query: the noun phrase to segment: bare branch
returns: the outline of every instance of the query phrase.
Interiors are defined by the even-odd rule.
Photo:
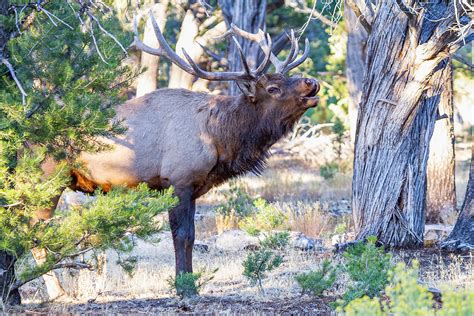
[[[401,11],[410,19],[416,18],[415,17],[416,12],[414,12],[414,10],[406,5],[403,0],[396,0],[396,2]]]
[[[53,25],[57,26],[58,25],[54,22],[53,18],[57,20],[59,22],[66,26],[70,29],[73,30],[73,27],[71,26],[67,23],[49,11],[43,8],[42,6],[38,5],[38,9],[44,12],[48,17],[53,24]]]
[[[113,35],[104,28],[103,27],[100,23],[96,16],[95,16],[91,13],[88,10],[87,12],[88,16],[95,21],[100,30],[112,39],[122,50],[125,54],[127,57],[128,55],[127,51],[114,35]]]
[[[368,22],[358,6],[354,1],[355,0],[346,0],[346,3],[355,14],[359,21],[369,35],[371,32],[371,26],[369,22]]]
[[[12,65],[11,64],[7,59],[3,58],[0,59],[0,60],[8,69],[19,90],[22,96],[22,104],[24,105],[26,104],[26,100],[25,98],[27,95],[20,82],[16,76],[15,72]]]

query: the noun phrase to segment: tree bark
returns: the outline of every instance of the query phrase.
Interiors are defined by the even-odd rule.
[[[183,48],[184,48],[193,61],[198,62],[203,53],[203,50],[195,40],[198,35],[200,22],[192,8],[191,8],[186,11],[184,19],[182,23],[180,33],[176,45],[176,53],[184,59]],[[194,81],[194,76],[184,71],[173,63],[170,72],[169,88],[180,88],[191,89]]]
[[[364,66],[366,55],[366,51],[367,33],[359,23],[357,18],[353,11],[346,5],[346,9],[344,11],[344,15],[347,34],[346,72],[347,82],[347,87],[349,95],[349,119],[351,140],[354,144],[356,131],[357,117],[357,111],[361,98],[363,86],[364,72],[365,68]]]
[[[263,0],[219,0],[219,6],[221,7],[227,27],[229,29],[231,22],[240,28],[253,33],[257,33],[260,28],[265,30],[265,24],[267,1]],[[247,58],[247,62],[251,68],[255,69],[257,63],[259,52],[259,48],[258,43],[248,41],[241,38],[237,37],[238,42],[242,48],[244,54]],[[233,40],[229,40],[228,54],[229,70],[232,71],[242,71],[242,66],[237,48],[237,47]],[[239,94],[240,90],[235,82],[231,82],[229,85],[229,94],[234,95]]]
[[[474,142],[471,141],[472,145],[471,149],[472,153],[470,168],[469,178],[465,196],[461,212],[452,231],[446,240],[442,243],[442,247],[454,250],[474,250],[474,205],[473,201],[474,193]]]
[[[357,124],[352,195],[352,207],[358,240],[373,235],[384,245],[398,247],[411,247],[422,246],[425,220],[426,192],[426,172],[429,149],[429,141],[433,133],[444,78],[449,70],[447,58],[447,53],[452,53],[460,46],[457,33],[447,31],[454,26],[456,16],[453,3],[437,2],[423,3],[423,10],[412,13],[402,8],[403,2],[383,1],[377,4],[377,14],[371,19],[372,25],[361,17],[357,17],[364,22],[366,30],[370,32],[367,44],[367,58],[364,82]],[[463,18],[465,22],[468,15],[464,13]],[[435,16],[445,18],[436,20]]]
[[[438,110],[438,114],[439,120],[436,122],[433,135],[430,142],[430,149],[427,170],[427,192],[426,223],[434,223],[453,224],[449,221],[456,212],[455,169],[454,133],[453,120],[453,75],[452,66],[451,62],[446,71],[446,75],[440,82],[444,88],[441,94]]]
[[[11,287],[16,281],[14,265],[15,265],[15,258],[11,255],[5,251],[0,251],[0,285],[2,296],[2,303],[9,305],[16,305],[21,304],[21,297],[18,289],[11,290]]]
[[[157,89],[157,80],[159,61],[159,57],[157,56],[142,52],[140,66],[142,68],[146,68],[146,70],[138,76],[136,86],[137,84],[136,97],[140,97]],[[153,5],[151,9],[161,30],[164,32],[164,28],[166,23],[166,10],[169,1],[163,0],[161,2]],[[150,19],[148,19],[145,26],[143,42],[147,45],[154,48],[158,48],[159,44],[154,32],[154,30]]]

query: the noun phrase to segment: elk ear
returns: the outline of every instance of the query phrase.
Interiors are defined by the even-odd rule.
[[[236,84],[243,94],[250,98],[250,99],[253,103],[255,101],[256,89],[256,83],[253,81],[236,81]]]

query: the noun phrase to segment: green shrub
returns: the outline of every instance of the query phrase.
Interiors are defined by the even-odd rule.
[[[393,266],[391,262],[392,256],[385,253],[383,247],[376,247],[376,237],[367,237],[367,243],[360,242],[350,247],[344,254],[344,261],[343,268],[348,274],[353,283],[346,292],[343,297],[346,304],[354,299],[359,298],[365,295],[372,297],[376,296],[387,284],[389,280],[389,271]]]
[[[260,291],[263,292],[262,280],[266,277],[266,272],[271,271],[280,266],[283,260],[281,256],[277,255],[268,249],[262,248],[262,249],[249,253],[243,263],[244,269],[243,275],[247,278],[252,286],[257,285]]]
[[[339,171],[339,167],[338,163],[334,162],[330,162],[320,166],[320,174],[325,180],[329,180],[333,178]]]
[[[193,273],[187,272],[185,273],[183,272],[178,274],[175,278],[171,276],[168,280],[168,283],[171,289],[175,291],[176,295],[182,299],[187,298],[193,297],[198,295],[203,286],[213,278],[212,274],[208,278],[204,278],[204,272],[199,272]]]
[[[324,291],[332,287],[336,279],[336,273],[337,269],[331,265],[330,260],[324,260],[320,269],[306,273],[299,274],[295,278],[297,282],[301,288],[303,293],[310,293],[316,296],[320,296]]]
[[[289,232],[285,231],[284,232],[280,232],[272,233],[263,240],[260,243],[261,246],[265,248],[274,249],[281,249],[285,248],[288,244],[289,240]]]
[[[390,272],[391,278],[390,285],[386,287],[385,291],[387,298],[381,301],[380,298],[370,298],[366,296],[356,299],[351,302],[344,308],[338,308],[337,311],[342,314],[347,316],[358,315],[431,315],[458,315],[463,316],[474,315],[474,290],[469,291],[455,292],[451,290],[444,291],[442,297],[443,304],[441,309],[437,310],[434,308],[432,294],[428,291],[427,287],[418,283],[418,262],[414,261],[412,267],[407,269],[404,263],[400,263]]]
[[[242,218],[248,216],[252,213],[253,209],[252,198],[241,188],[233,182],[230,185],[229,191],[224,193],[225,201],[217,206],[215,210],[218,215],[228,216],[233,213],[238,217]]]
[[[269,232],[275,229],[280,227],[286,222],[287,216],[280,210],[273,205],[267,202],[266,200],[259,198],[253,202],[254,214],[246,217],[241,221],[240,220],[239,226],[245,231],[251,235],[256,235],[262,231]]]

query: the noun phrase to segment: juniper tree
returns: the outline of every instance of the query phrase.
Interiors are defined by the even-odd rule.
[[[151,191],[144,185],[132,190],[115,188],[105,196],[99,191],[96,198],[77,211],[58,213],[50,220],[40,220],[37,213],[54,205],[53,201],[67,185],[69,178],[68,171],[78,153],[85,150],[94,151],[106,149],[97,137],[113,135],[124,131],[119,122],[111,124],[110,120],[114,115],[114,105],[122,101],[121,92],[135,75],[121,63],[126,56],[122,43],[130,43],[130,34],[122,29],[107,6],[99,1],[27,1],[1,1],[0,6],[0,284],[3,303],[20,303],[18,288],[25,283],[53,269],[69,267],[80,268],[92,268],[93,262],[78,262],[73,259],[87,251],[101,250],[111,247],[122,253],[133,249],[132,235],[145,238],[159,230],[152,219],[155,215],[170,208],[176,203],[171,190],[162,193]],[[47,249],[46,261],[38,267],[28,267],[20,274],[14,270],[15,263],[25,258],[34,247]],[[51,174],[45,174],[40,166],[50,159],[57,160],[57,166]]]

